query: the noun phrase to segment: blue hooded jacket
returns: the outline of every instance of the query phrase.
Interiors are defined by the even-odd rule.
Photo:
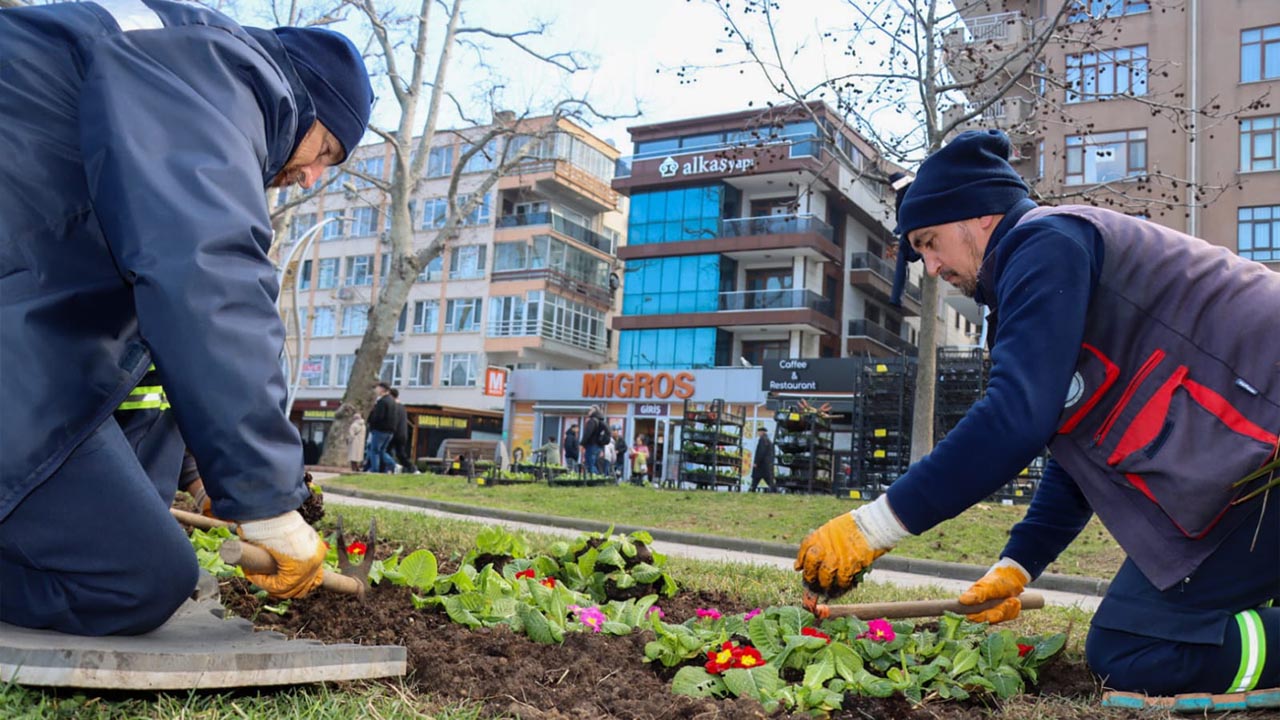
[[[217,515],[242,521],[269,517],[298,507],[305,498],[300,437],[283,412],[287,388],[279,360],[285,331],[274,307],[279,288],[267,252],[272,235],[264,189],[292,154],[298,130],[315,119],[309,97],[273,33],[243,27],[204,7],[157,0],[104,0],[87,3],[22,8],[0,11],[0,145],[8,162],[0,165],[0,361],[0,520],[54,471],[89,432],[105,421],[154,360],[183,434],[204,475]]]

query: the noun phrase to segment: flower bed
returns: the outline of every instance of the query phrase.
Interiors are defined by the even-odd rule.
[[[366,557],[388,557],[370,568],[376,582],[365,599],[320,592],[296,601],[267,606],[242,579],[228,579],[223,594],[227,607],[265,627],[320,640],[403,644],[409,649],[410,686],[443,702],[480,702],[486,714],[534,718],[762,717],[808,717],[808,711],[829,710],[835,718],[963,718],[979,716],[984,706],[1018,700],[1049,659],[1059,680],[1069,677],[1074,692],[1089,696],[1094,686],[1086,671],[1055,658],[1062,637],[1018,638],[952,617],[930,625],[837,619],[817,624],[812,615],[796,607],[749,609],[728,593],[681,593],[664,569],[665,558],[649,549],[647,535],[587,535],[534,554],[521,537],[491,528],[476,537],[476,546],[455,564],[441,563],[425,549],[401,555],[384,541]]]

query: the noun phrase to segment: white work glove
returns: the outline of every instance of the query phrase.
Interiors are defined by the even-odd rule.
[[[245,572],[245,578],[267,591],[272,597],[281,598],[302,597],[320,585],[323,577],[323,564],[327,551],[326,545],[311,526],[306,523],[296,510],[272,518],[243,522],[238,525],[238,534],[245,541],[265,549],[274,558],[278,571],[273,575],[261,575]]]

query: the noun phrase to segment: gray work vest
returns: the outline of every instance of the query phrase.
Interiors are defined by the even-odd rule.
[[[1231,486],[1274,456],[1280,424],[1280,274],[1197,238],[1109,210],[1085,206],[1039,207],[1024,214],[1019,224],[1056,213],[1082,218],[1099,229],[1105,248],[1101,274],[1088,311],[1082,347],[1051,450],[1056,460],[1071,474],[1106,527],[1151,583],[1162,591],[1191,575],[1203,560],[1259,506],[1260,498],[1233,507],[1242,490]]]

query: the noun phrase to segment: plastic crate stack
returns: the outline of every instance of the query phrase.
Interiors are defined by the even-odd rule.
[[[974,403],[981,398],[985,390],[989,374],[990,363],[983,349],[943,347],[937,350],[937,380],[935,394],[935,442],[942,440],[956,425]]]
[[[774,441],[775,467],[775,485],[791,492],[815,492],[828,493],[832,491],[833,455],[833,435],[830,418],[815,411],[801,408],[791,408],[776,412],[775,419],[777,428]]]
[[[742,477],[742,433],[744,417],[727,412],[724,400],[717,399],[707,403],[684,400],[683,423],[678,471],[677,486],[689,483],[699,488],[712,488],[725,487],[731,490],[741,490]]]
[[[905,472],[910,463],[912,404],[914,400],[916,363],[910,357],[868,361],[859,373],[854,408],[854,435],[853,442],[855,467],[849,494],[853,498],[871,499],[882,494],[887,487]]]

